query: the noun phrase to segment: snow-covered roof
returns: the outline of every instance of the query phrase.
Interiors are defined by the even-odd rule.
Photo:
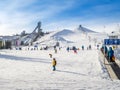
[[[19,36],[2,36],[1,35],[0,40],[11,40],[9,41],[19,38]]]

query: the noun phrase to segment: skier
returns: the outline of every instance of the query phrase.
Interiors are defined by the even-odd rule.
[[[97,45],[97,50],[99,50],[99,45]]]
[[[104,54],[107,59],[108,57],[108,50],[106,46],[102,46],[101,50],[103,54]]]
[[[52,54],[49,54],[50,58],[52,58]]]
[[[66,50],[69,52],[70,48],[68,46]]]
[[[84,50],[84,46],[82,44],[82,50]]]
[[[89,45],[89,50],[91,50],[91,45]]]
[[[57,70],[56,69],[56,66],[57,62],[55,58],[54,57],[52,61],[53,71]]]
[[[113,52],[112,47],[109,47],[108,56],[108,57],[110,61],[110,62],[114,62],[113,58],[114,56],[114,50]]]
[[[74,48],[72,48],[75,54],[76,52],[77,54],[77,50],[75,46],[72,47]]]
[[[59,47],[59,49],[60,51],[62,47]]]
[[[56,48],[54,49],[55,53],[57,53],[57,49]]]

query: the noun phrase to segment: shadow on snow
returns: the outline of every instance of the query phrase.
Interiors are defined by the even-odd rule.
[[[61,72],[63,72],[71,74],[75,74],[79,75],[88,76],[88,75],[80,73],[73,72],[69,71],[60,70],[56,70],[56,71]]]
[[[18,61],[16,60],[20,61],[24,61],[35,62],[48,63],[52,63],[48,61],[50,59],[38,58],[34,58],[22,57],[15,56],[9,55],[5,55],[1,54],[0,57],[0,58],[12,60]]]

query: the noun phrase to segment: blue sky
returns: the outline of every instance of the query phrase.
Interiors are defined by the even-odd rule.
[[[120,22],[120,0],[0,0],[0,35],[10,35],[22,32],[24,30],[26,30],[26,32],[32,32],[36,26],[37,24],[37,22],[41,21],[42,23],[42,27],[43,31],[48,31],[59,30],[64,28],[73,29],[77,28],[77,26],[81,24],[86,27],[93,30],[101,32],[106,31],[104,32],[109,32],[113,30],[117,30],[119,28]]]

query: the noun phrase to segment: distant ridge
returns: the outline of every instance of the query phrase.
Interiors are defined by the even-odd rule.
[[[86,28],[81,25],[79,25],[79,27],[74,31],[78,31],[82,33],[98,33],[94,31]]]

